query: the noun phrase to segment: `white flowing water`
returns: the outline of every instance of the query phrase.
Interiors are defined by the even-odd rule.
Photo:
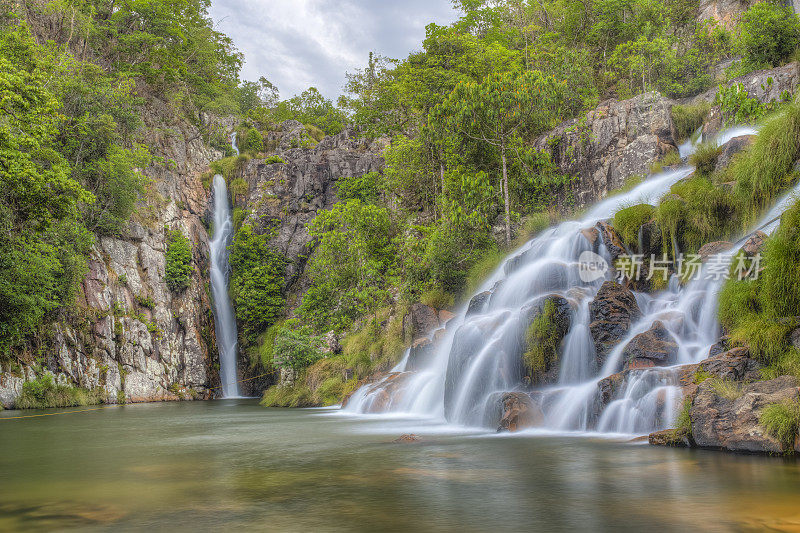
[[[572,310],[570,329],[559,350],[560,362],[557,384],[536,389],[534,393],[544,412],[544,429],[561,432],[595,432],[621,434],[641,434],[671,426],[681,402],[677,366],[704,360],[721,333],[717,318],[717,294],[725,279],[702,275],[682,288],[674,277],[666,290],[656,294],[635,293],[643,317],[632,324],[625,337],[599,365],[589,327],[589,304],[610,273],[590,282],[580,275],[581,255],[592,251],[610,263],[610,256],[602,242],[593,246],[585,231],[627,206],[644,203],[656,205],[675,183],[691,175],[694,169],[687,164],[652,176],[630,191],[602,200],[579,220],[565,222],[536,237],[511,256],[480,290],[492,292],[482,309],[469,315],[464,307],[449,325],[432,362],[421,368],[411,364],[409,353],[393,370],[396,374],[357,390],[344,409],[345,413],[392,413],[420,417],[430,417],[451,424],[474,427],[497,427],[499,394],[524,389],[521,360],[526,327],[545,297],[556,293],[569,301]],[[623,370],[623,350],[633,337],[650,329],[655,321],[660,321],[679,348],[672,366],[627,371],[612,401],[604,406],[598,381]],[[791,193],[784,196],[754,229],[770,232],[778,225],[775,220],[791,203]],[[715,141],[720,145],[735,137],[757,133],[753,128],[736,128],[722,132]],[[685,158],[693,153],[695,144],[681,145],[681,155]],[[733,255],[741,243],[727,253]]]
[[[237,358],[238,336],[235,316],[228,292],[229,266],[229,254],[228,249],[233,237],[233,226],[229,199],[225,179],[217,173],[213,180],[213,202],[214,208],[213,237],[210,243],[210,254],[211,258],[210,277],[214,308],[215,325],[220,367],[220,378],[224,398],[240,397],[237,378]],[[238,155],[236,141],[236,132],[232,137],[232,146]]]

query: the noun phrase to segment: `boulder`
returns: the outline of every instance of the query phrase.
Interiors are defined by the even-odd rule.
[[[439,324],[443,326],[446,325],[449,320],[453,319],[456,315],[450,311],[444,309],[440,309],[438,313]]]
[[[592,247],[594,249],[596,249],[596,245],[600,234],[598,227],[591,227],[589,228],[584,228],[580,230],[582,235],[585,237]]]
[[[632,322],[641,317],[641,312],[632,292],[615,281],[606,281],[601,287],[594,299],[590,304],[590,331],[594,342],[597,355],[602,361],[608,354],[626,335]]]
[[[640,242],[641,248],[640,252],[644,255],[646,261],[650,256],[654,256],[658,259],[662,256],[663,252],[662,241],[662,232],[656,221],[651,221],[642,225],[640,229]]]
[[[482,313],[492,294],[492,291],[484,291],[473,296],[468,305],[466,316],[469,316]]]
[[[735,137],[730,140],[721,147],[717,160],[715,168],[715,172],[719,172],[729,165],[734,155],[748,148],[755,140],[756,136],[752,135],[742,135],[744,136]]]
[[[637,369],[658,366],[668,366],[674,362],[678,352],[678,346],[674,341],[672,336],[660,321],[655,321],[649,330],[634,337],[625,347],[622,355],[625,362],[625,369]]]
[[[408,359],[406,369],[410,371],[414,371],[427,366],[434,356],[435,354],[437,343],[427,337],[423,337],[415,340],[411,345]]]
[[[500,403],[502,415],[497,432],[506,431],[513,432],[538,426],[542,424],[544,417],[543,413],[540,407],[534,403],[531,397],[527,394],[519,392],[509,392],[503,394],[500,399]]]
[[[418,302],[411,305],[409,311],[403,320],[403,330],[414,340],[427,335],[440,325],[437,311],[434,308]]]
[[[611,258],[612,263],[621,255],[627,254],[627,251],[621,239],[615,229],[607,222],[602,221],[597,223],[597,228],[599,229],[603,244],[604,244]]]
[[[700,370],[704,371],[717,377],[723,379],[735,381],[756,381],[760,379],[760,370],[763,366],[755,360],[751,358],[749,351],[745,348],[739,347],[714,355],[703,361],[699,365]]]
[[[698,253],[703,263],[707,262],[712,257],[718,254],[720,254],[729,250],[733,247],[733,243],[726,241],[716,241],[714,242],[706,243],[699,249]]]
[[[650,445],[675,447],[687,447],[692,446],[687,437],[687,436],[674,429],[669,429],[665,430],[659,431],[650,434],[648,437],[648,441]]]
[[[749,256],[753,256],[761,252],[765,243],[768,238],[767,234],[761,231],[756,231],[748,237],[741,249]]]
[[[780,442],[768,433],[759,422],[761,412],[767,405],[788,401],[800,401],[796,378],[789,376],[782,376],[773,380],[758,382],[742,386],[741,395],[735,398],[725,397],[719,394],[715,388],[713,380],[705,380],[699,387],[691,407],[692,437],[697,446],[741,452],[778,454],[784,451]]]

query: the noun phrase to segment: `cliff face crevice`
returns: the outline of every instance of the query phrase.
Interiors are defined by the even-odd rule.
[[[46,340],[37,339],[42,345],[39,361],[26,361],[20,366],[0,371],[0,401],[9,408],[21,392],[23,382],[46,372],[52,373],[58,383],[100,391],[100,399],[112,403],[124,401],[136,402],[209,397],[219,380],[208,281],[208,236],[202,220],[208,206],[208,194],[201,185],[200,174],[221,154],[205,145],[198,129],[173,114],[166,102],[151,100],[143,111],[147,143],[156,163],[142,172],[152,181],[131,220],[119,236],[97,236],[87,261],[87,273],[76,294],[75,303],[52,324]],[[179,230],[192,244],[193,270],[189,287],[179,295],[171,292],[164,281],[168,233]]]

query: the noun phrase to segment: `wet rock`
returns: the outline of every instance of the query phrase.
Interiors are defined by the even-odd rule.
[[[446,325],[449,320],[453,319],[456,315],[450,311],[442,309],[438,313],[439,324],[443,326]]]
[[[614,347],[622,340],[629,330],[631,322],[641,318],[641,312],[632,292],[615,281],[606,281],[601,287],[594,299],[590,304],[590,329],[598,358],[602,361]]]
[[[627,254],[627,251],[621,239],[615,229],[607,222],[602,221],[597,223],[597,228],[599,229],[602,240],[611,258],[612,263],[621,255]]]
[[[690,411],[693,441],[700,447],[714,448],[740,452],[779,454],[783,452],[781,443],[769,434],[759,422],[760,414],[766,406],[775,403],[800,400],[796,377],[784,376],[771,380],[742,385],[741,395],[735,398],[726,398],[718,393],[712,380],[707,380],[700,385]]]
[[[661,258],[663,252],[662,243],[662,232],[656,221],[651,221],[642,225],[640,229],[640,251],[644,256],[646,260],[652,256],[658,259]]]
[[[597,248],[598,240],[600,236],[600,230],[596,227],[592,227],[588,228],[584,228],[580,230],[582,235],[585,237],[595,251]]]
[[[419,435],[413,434],[404,434],[397,438],[393,440],[393,443],[417,443],[422,441],[422,439]]]
[[[720,151],[715,168],[715,172],[719,172],[727,167],[730,163],[734,155],[748,148],[755,140],[756,136],[752,135],[745,135],[743,136],[735,137],[720,147]]]
[[[756,231],[748,237],[741,249],[749,256],[753,256],[761,252],[768,238],[767,234],[761,231]]]
[[[527,394],[519,392],[509,392],[503,394],[500,399],[500,403],[502,415],[497,432],[506,431],[513,432],[538,426],[542,424],[544,419],[543,413],[540,407],[534,403],[531,397]]]
[[[729,350],[729,344],[730,338],[727,336],[722,336],[716,343],[712,345],[709,351],[708,357],[713,357]]]
[[[650,445],[675,447],[690,447],[691,445],[686,435],[674,429],[668,429],[666,430],[658,431],[650,434],[648,437],[648,441]]]
[[[647,368],[657,366],[667,366],[673,364],[678,352],[678,346],[671,335],[660,321],[655,321],[649,330],[634,337],[626,346],[623,352],[623,358],[625,362],[625,369],[632,369]]]
[[[389,372],[374,376],[367,382],[362,385],[367,388],[364,391],[369,401],[362,406],[365,413],[379,413],[387,411],[392,402],[396,402],[402,400],[406,385],[409,379],[416,374],[413,372]],[[344,398],[342,404],[343,408],[347,406],[352,399],[354,392]]]
[[[417,339],[427,335],[440,325],[437,311],[433,308],[424,304],[418,302],[411,305],[408,313],[403,320],[403,329],[409,334],[411,339]]]
[[[466,316],[469,316],[482,313],[492,294],[492,291],[484,291],[473,296],[468,305]]]
[[[426,337],[415,340],[410,348],[409,356],[407,362],[407,369],[411,371],[418,370],[428,365],[434,356],[435,354],[437,343]]]
[[[714,242],[706,243],[699,249],[698,253],[703,263],[707,262],[712,257],[718,254],[720,254],[729,250],[733,247],[733,243],[726,241],[716,241]]]
[[[749,351],[745,348],[739,347],[714,355],[703,361],[699,365],[700,369],[721,379],[736,381],[755,381],[760,379],[760,371],[763,366],[751,357]]]

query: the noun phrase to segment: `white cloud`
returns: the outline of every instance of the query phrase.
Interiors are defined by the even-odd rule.
[[[212,5],[211,14],[219,29],[231,37],[245,58],[242,77],[253,81],[264,75],[279,87],[283,98],[299,93],[312,85],[317,86],[328,98],[338,96],[345,81],[345,73],[364,66],[370,50],[390,57],[401,58],[420,47],[428,23],[448,24],[457,18],[449,0],[215,0]]]

